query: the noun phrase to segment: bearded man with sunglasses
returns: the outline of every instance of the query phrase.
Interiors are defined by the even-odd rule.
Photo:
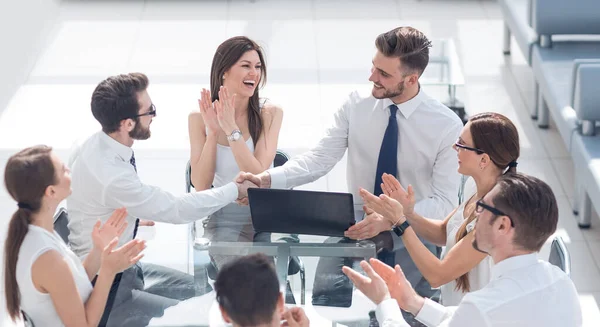
[[[92,241],[89,236],[97,220],[106,221],[115,209],[125,207],[128,213],[126,230],[120,235],[119,245],[135,238],[141,219],[178,224],[188,223],[211,214],[230,203],[246,197],[248,187],[256,186],[250,182],[234,183],[200,192],[193,192],[177,197],[157,187],[144,184],[138,176],[135,156],[131,148],[135,140],[145,140],[151,136],[150,125],[156,114],[156,109],[147,91],[149,82],[147,77],[139,72],[109,77],[100,83],[93,92],[91,103],[92,113],[103,129],[94,134],[73,151],[70,160],[72,179],[72,194],[67,200],[69,216],[69,243],[75,253],[82,258],[88,255],[92,247]],[[161,316],[166,308],[198,294],[210,291],[204,288],[206,284],[198,285],[194,283],[194,277],[170,268],[146,263],[139,263],[116,276],[100,326],[146,326],[151,318]]]

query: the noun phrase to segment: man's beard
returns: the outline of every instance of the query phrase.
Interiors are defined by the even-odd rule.
[[[373,96],[378,99],[393,98],[395,98],[402,95],[405,89],[404,83],[403,79],[397,86],[395,90],[385,90],[383,95],[379,97],[374,95]]]
[[[151,135],[150,128],[143,128],[142,125],[140,121],[138,121],[135,126],[133,130],[129,132],[129,136],[133,139],[138,140],[144,140],[148,139]]]
[[[472,242],[472,245],[475,250],[482,253],[487,254],[488,254],[488,253],[480,249],[477,242],[476,238],[474,238]]]

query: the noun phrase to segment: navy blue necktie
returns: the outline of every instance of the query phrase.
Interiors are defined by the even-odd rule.
[[[373,194],[377,196],[383,193],[381,188],[382,178],[382,174],[387,173],[396,176],[398,171],[397,166],[398,137],[399,131],[396,116],[398,108],[395,104],[390,105],[390,115],[387,128],[386,128],[381,146],[378,160]],[[384,249],[378,253],[378,259],[392,267],[395,265],[395,253]]]
[[[137,174],[137,169],[136,165],[135,156],[133,152],[130,161],[130,163],[134,168]],[[139,217],[136,221],[133,234],[133,238],[135,239],[139,225]]]
[[[390,107],[390,115],[387,128],[386,128],[381,146],[378,160],[373,194],[377,196],[383,193],[381,188],[382,178],[382,174],[387,173],[397,177],[397,164],[398,134],[398,123],[396,118],[396,114],[398,109],[396,105],[392,104]]]

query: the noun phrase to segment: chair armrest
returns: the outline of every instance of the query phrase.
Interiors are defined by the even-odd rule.
[[[578,119],[583,122],[591,122],[590,126],[595,125],[595,121],[600,121],[600,92],[598,92],[598,86],[600,83],[600,59],[578,59],[574,61],[572,75],[571,86],[571,105],[575,111]]]
[[[573,1],[557,0],[531,0],[531,25],[539,35],[580,34],[600,34],[600,18],[598,14],[600,11],[600,1],[596,0],[577,0]]]

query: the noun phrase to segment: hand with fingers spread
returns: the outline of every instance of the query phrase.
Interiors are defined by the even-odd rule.
[[[414,191],[412,185],[408,185],[407,191],[404,189],[400,183],[394,176],[390,174],[384,173],[382,177],[383,182],[381,185],[383,191],[385,195],[396,200],[403,206],[405,215],[409,216],[413,214],[416,201],[415,200]]]
[[[127,212],[125,208],[120,208],[115,211],[103,225],[100,220],[97,221],[93,228],[92,234],[93,246],[101,252],[115,237],[119,238],[127,227],[126,216],[127,218]]]
[[[363,205],[363,211],[367,214],[363,220],[357,223],[344,232],[344,236],[345,236],[351,239],[358,240],[368,239],[373,237],[384,231],[388,231],[392,229],[392,224],[385,218],[381,215],[367,207]]]
[[[398,225],[404,222],[406,219],[403,206],[397,201],[384,194],[382,194],[378,197],[374,195],[366,190],[361,188],[359,192],[364,202],[366,207],[376,212],[384,217],[390,223],[394,225]]]
[[[368,277],[364,276],[352,269],[346,266],[342,268],[343,273],[346,275],[361,292],[377,305],[385,300],[390,299],[390,293],[385,282],[364,259],[360,264],[362,268],[366,273]]]
[[[293,307],[286,310],[282,315],[282,319],[284,322],[280,325],[283,327],[306,327],[310,326],[310,322],[304,311],[301,307]]]
[[[206,131],[215,135],[221,130],[215,109],[214,105],[211,101],[211,96],[210,91],[203,88],[201,92],[201,97],[198,101],[201,115],[205,125],[209,131]]]
[[[226,135],[231,135],[234,130],[239,130],[235,120],[235,102],[236,94],[230,95],[229,91],[225,86],[221,86],[219,93],[219,100],[215,101],[215,108],[219,125]]]
[[[118,243],[118,238],[114,237],[104,249],[101,256],[101,261],[100,274],[104,273],[111,274],[116,274],[130,267],[137,262],[144,256],[141,252],[146,248],[146,242],[143,240],[135,239],[130,241],[119,248],[115,249]]]
[[[393,268],[376,259],[370,259],[371,266],[375,271],[385,282],[392,298],[396,300],[398,304],[401,308],[414,314],[415,315],[420,311],[425,300],[415,292],[410,283],[406,278],[402,270],[398,264]]]

